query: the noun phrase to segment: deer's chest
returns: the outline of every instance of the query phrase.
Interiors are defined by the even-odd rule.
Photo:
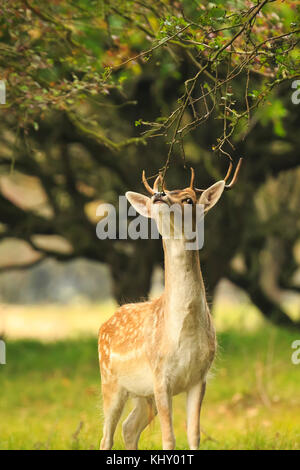
[[[177,394],[204,379],[211,365],[214,355],[214,342],[212,338],[211,332],[207,330],[199,318],[190,315],[186,317],[179,332],[171,338],[170,354],[168,356],[165,364],[166,372],[173,394]]]

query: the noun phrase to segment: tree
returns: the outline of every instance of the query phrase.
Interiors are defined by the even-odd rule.
[[[253,301],[270,320],[290,326],[295,324],[263,288],[260,277],[263,268],[259,260],[262,252],[269,249],[275,232],[288,266],[277,280],[283,288],[295,288],[292,279],[298,266],[292,253],[299,233],[278,235],[279,225],[263,221],[255,200],[259,191],[264,193],[268,178],[299,167],[296,106],[290,102],[291,84],[299,75],[296,60],[299,31],[290,13],[298,14],[295,2],[275,6],[268,0],[253,5],[242,2],[239,10],[233,2],[220,2],[191,6],[189,2],[75,2],[63,2],[42,8],[31,0],[10,2],[4,12],[5,30],[0,47],[3,54],[0,62],[8,87],[8,104],[3,106],[1,167],[5,173],[13,167],[15,172],[36,177],[44,190],[51,215],[47,217],[17,205],[2,191],[0,202],[1,207],[2,239],[12,236],[26,241],[37,253],[36,264],[46,257],[67,260],[80,256],[108,263],[114,283],[114,294],[119,302],[145,297],[149,290],[153,267],[162,260],[160,244],[155,241],[107,240],[100,243],[95,236],[95,221],[89,215],[89,205],[100,199],[116,203],[117,196],[129,189],[140,189],[140,175],[143,167],[153,178],[160,169],[170,185],[181,186],[183,178],[187,178],[187,162],[196,168],[197,183],[205,185],[225,174],[228,160],[240,155],[247,156],[238,188],[224,199],[220,208],[207,220],[206,227],[213,235],[203,254],[209,288],[213,291],[220,279],[226,277],[247,291]],[[69,242],[71,250],[64,252],[51,250],[35,240],[58,234]],[[243,257],[245,269],[238,271],[231,266],[237,256]],[[296,211],[292,207],[287,214],[290,226]],[[289,197],[287,193],[281,200],[286,208]]]

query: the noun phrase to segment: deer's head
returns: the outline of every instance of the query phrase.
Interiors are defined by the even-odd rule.
[[[149,197],[139,193],[129,191],[126,194],[127,199],[138,213],[146,217],[154,218],[157,224],[160,233],[164,237],[164,223],[170,224],[170,209],[175,213],[183,215],[186,205],[191,206],[191,213],[194,214],[197,204],[202,205],[204,214],[206,214],[219,200],[224,190],[230,190],[236,181],[242,161],[240,158],[232,179],[230,183],[226,184],[232,169],[232,164],[231,162],[225,178],[215,183],[206,189],[199,189],[194,186],[195,175],[192,167],[191,170],[191,177],[189,186],[183,189],[175,190],[167,190],[161,174],[159,174],[154,183],[153,187],[150,186],[143,170],[142,179],[145,187],[151,196]],[[170,232],[168,227],[168,234]]]

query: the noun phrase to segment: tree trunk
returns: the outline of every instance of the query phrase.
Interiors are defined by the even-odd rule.
[[[230,281],[231,281],[239,287],[245,290],[254,304],[258,307],[261,312],[266,319],[277,326],[281,327],[282,326],[294,330],[300,330],[300,322],[295,322],[283,311],[281,307],[268,296],[257,282],[250,281],[250,280],[246,275],[231,271],[228,277]]]
[[[156,262],[155,252],[157,247],[154,240],[135,240],[128,248],[128,253],[124,252],[114,252],[109,261],[113,284],[112,289],[114,297],[120,305],[131,302],[143,301],[147,299],[151,286],[152,273]]]

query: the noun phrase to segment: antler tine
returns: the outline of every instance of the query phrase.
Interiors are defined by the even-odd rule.
[[[190,189],[193,189],[196,194],[199,194],[203,192],[204,191],[206,190],[202,189],[198,189],[194,187],[195,173],[193,168],[192,167],[190,168],[191,172],[191,176],[190,185]]]
[[[193,188],[196,194],[200,194],[204,192],[206,190],[204,189]]]
[[[145,187],[148,192],[152,195],[156,194],[155,193],[155,190],[151,188],[151,187],[148,182],[145,175],[145,170],[143,170],[142,175],[142,180]]]
[[[195,173],[193,168],[192,167],[190,168],[191,172],[191,176],[190,185],[190,189],[194,189],[194,185]]]
[[[233,186],[236,183],[237,179],[240,169],[243,159],[244,158],[240,158],[234,173],[234,174],[232,179],[230,183],[231,184],[225,185],[225,190],[230,190]]]
[[[239,173],[243,158],[240,158],[238,163],[234,174],[231,182],[227,185],[225,185],[225,189],[228,190],[230,190],[237,180],[238,174]],[[232,162],[230,161],[228,170],[226,175],[224,179],[224,183],[225,182],[229,179],[233,166]],[[196,193],[199,194],[200,194],[205,191],[205,189],[201,189],[193,188]]]
[[[225,183],[227,181],[231,173],[232,169],[233,166],[231,160],[229,166],[229,167],[226,175],[224,179]]]
[[[153,187],[153,189],[154,193],[158,192],[158,186],[159,182],[161,179],[161,173],[159,173],[159,174],[155,180]]]

